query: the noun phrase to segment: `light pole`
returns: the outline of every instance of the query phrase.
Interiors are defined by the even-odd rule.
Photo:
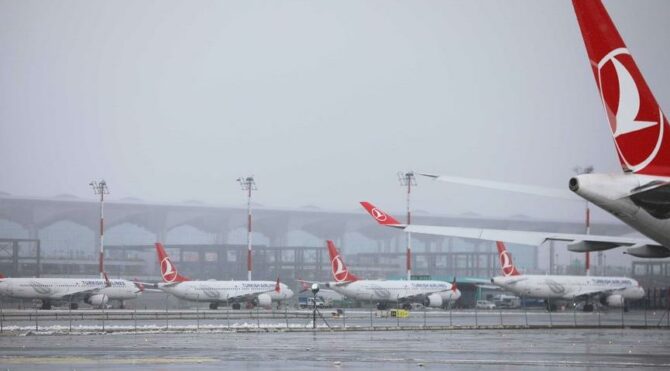
[[[585,234],[590,235],[590,204],[588,200],[585,200]],[[594,166],[590,165],[583,168],[579,166],[572,169],[577,175],[584,174],[591,174],[594,170]],[[586,276],[590,276],[590,252],[586,250],[585,255],[585,272]],[[602,256],[601,250],[598,254],[599,265],[601,264]]]
[[[318,284],[317,283],[313,283],[311,287],[311,291],[313,294],[313,329],[317,328],[316,327],[316,322],[317,304],[316,300],[317,294],[318,293],[320,289]]]
[[[247,257],[248,279],[251,282],[252,262],[252,220],[251,201],[252,191],[257,189],[253,175],[246,177],[239,177],[237,180],[242,188],[240,189],[247,191],[247,248],[248,252]]]
[[[104,196],[110,193],[105,180],[95,181],[91,181],[89,185],[93,188],[94,194],[95,194],[100,196],[100,212],[99,235],[100,235],[99,242],[99,270],[102,280],[103,278],[108,285],[109,283],[108,278],[104,269]]]
[[[412,186],[417,186],[415,175],[413,171],[402,172],[398,172],[398,179],[401,186],[406,187],[407,190],[406,195],[406,205],[407,221],[407,225],[411,225],[411,215],[410,200],[411,190]],[[411,233],[406,232],[406,241],[407,247],[406,258],[407,280],[411,280],[411,263],[412,259],[411,252]]]

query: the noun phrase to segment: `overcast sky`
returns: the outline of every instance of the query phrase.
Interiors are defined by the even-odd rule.
[[[28,196],[67,194],[93,198],[89,180],[106,178],[114,199],[131,197],[160,202],[198,201],[238,206],[246,202],[235,178],[253,173],[258,181],[257,203],[272,207],[316,206],[329,209],[357,210],[359,201],[367,198],[392,211],[403,210],[405,200],[395,174],[404,169],[565,188],[575,165],[593,164],[599,172],[621,172],[570,1],[12,1],[0,1],[0,191]],[[669,1],[608,1],[604,2],[663,108],[670,103]],[[522,214],[554,219],[582,219],[582,205],[421,180],[413,196],[415,209],[441,214],[470,212],[498,216]]]

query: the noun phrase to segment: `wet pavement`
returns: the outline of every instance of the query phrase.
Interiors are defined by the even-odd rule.
[[[85,369],[124,370],[130,369],[169,370],[210,368],[302,370],[320,368],[365,369],[380,367],[387,369],[518,369],[670,369],[670,333],[668,313],[663,311],[560,312],[551,314],[544,311],[414,311],[406,318],[385,317],[390,313],[367,310],[349,310],[339,318],[332,309],[322,312],[329,325],[318,319],[318,331],[311,331],[312,324],[310,311],[158,311],[90,311],[73,312],[65,311],[4,312],[0,337],[0,368],[12,370]]]

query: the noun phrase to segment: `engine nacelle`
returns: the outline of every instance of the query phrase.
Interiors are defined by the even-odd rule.
[[[639,245],[635,245],[627,249],[625,253],[636,257],[645,258],[661,258],[670,257],[670,250],[662,246]]]
[[[253,304],[257,306],[259,306],[266,309],[271,309],[272,307],[272,300],[270,295],[268,294],[260,294],[254,299]]]
[[[441,307],[443,304],[443,300],[442,296],[436,293],[435,293],[426,297],[424,301],[424,306],[435,307]]]
[[[99,306],[100,307],[106,305],[108,301],[108,299],[107,295],[101,294],[94,294],[96,295],[91,295],[84,299],[85,303],[95,306]]]
[[[601,304],[606,305],[612,307],[623,307],[624,305],[624,299],[622,295],[616,294],[614,295],[610,295],[606,297],[600,299]]]

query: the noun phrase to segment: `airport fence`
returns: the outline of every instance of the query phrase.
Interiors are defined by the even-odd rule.
[[[410,311],[401,310],[345,309],[296,310],[287,308],[276,310],[253,309],[249,310],[234,310],[227,308],[213,310],[196,308],[186,310],[94,309],[72,310],[27,310],[5,309],[0,308],[0,334],[35,333],[95,333],[172,331],[177,332],[224,331],[306,331],[314,330],[353,331],[432,330],[467,329],[530,329],[593,328],[657,328],[670,329],[670,312],[666,310],[634,310],[626,311],[619,309],[584,312],[575,308],[549,312],[542,309],[498,309],[484,310],[478,309],[460,310],[452,309],[444,310],[422,309]]]

